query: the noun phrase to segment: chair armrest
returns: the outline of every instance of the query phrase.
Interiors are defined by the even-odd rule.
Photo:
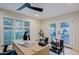
[[[59,47],[54,45],[50,45],[58,49],[60,49],[64,47],[64,46]]]

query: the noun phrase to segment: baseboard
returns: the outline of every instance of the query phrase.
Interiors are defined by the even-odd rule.
[[[72,47],[66,46],[65,45],[66,48],[73,49]]]
[[[79,48],[78,50],[77,48],[66,45],[64,45],[65,47],[73,50],[79,52]]]
[[[71,49],[74,49],[72,47],[68,45],[64,45],[64,47]]]
[[[75,48],[72,48],[73,50],[79,52],[79,49]]]

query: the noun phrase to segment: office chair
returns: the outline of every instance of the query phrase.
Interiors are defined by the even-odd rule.
[[[4,45],[3,52],[6,52],[8,47],[8,45]]]
[[[30,35],[25,35],[28,34],[28,31],[26,31],[23,36],[23,40],[28,40],[29,39],[30,41]]]
[[[2,46],[4,46],[2,54],[1,52],[0,55],[17,55],[16,50],[12,49],[11,50],[7,50],[9,44],[5,45]]]
[[[44,38],[46,39],[40,39],[39,43],[38,44],[42,46],[44,46],[48,44],[48,37]]]
[[[46,37],[45,40],[46,44],[48,44],[48,37]]]
[[[59,45],[54,42],[51,42],[51,47],[50,51],[51,51],[59,55],[63,52],[64,55],[64,41],[62,40],[60,40],[59,46],[56,45]]]
[[[0,53],[0,55],[17,55],[16,50],[13,49],[5,52]]]

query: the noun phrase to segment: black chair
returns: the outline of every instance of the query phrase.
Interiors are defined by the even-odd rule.
[[[48,44],[48,37],[44,38],[46,39],[40,39],[39,43],[38,44],[42,46],[44,46]]]
[[[12,49],[13,50],[9,50],[5,52],[0,53],[0,55],[17,55],[16,50]]]
[[[11,50],[7,50],[8,46],[8,43],[7,45],[3,45],[4,49],[3,47],[3,51],[4,52],[0,53],[0,55],[17,55],[16,50],[12,49]]]
[[[64,55],[64,41],[62,40],[61,39],[59,43],[55,42],[51,42],[51,47],[50,51],[51,51],[59,55],[63,52]]]
[[[29,39],[30,41],[30,35],[25,35],[29,33],[30,32],[26,31],[25,32],[23,36],[23,40],[25,40]]]
[[[48,37],[46,37],[45,40],[46,44],[48,44]]]
[[[8,45],[4,45],[3,52],[6,52],[8,47]]]

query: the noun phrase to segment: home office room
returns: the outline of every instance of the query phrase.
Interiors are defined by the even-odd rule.
[[[79,55],[79,42],[78,44],[79,40],[78,40],[79,38],[79,32],[78,34],[79,29],[78,24],[79,26],[79,3],[0,3],[0,55]]]

